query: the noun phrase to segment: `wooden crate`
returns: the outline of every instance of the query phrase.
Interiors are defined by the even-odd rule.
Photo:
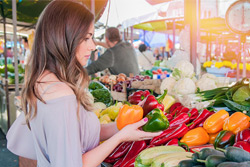
[[[127,101],[127,98],[126,85],[127,84],[123,83],[123,92],[119,92],[113,91],[113,84],[111,84],[111,96],[112,96],[114,100],[121,101]]]

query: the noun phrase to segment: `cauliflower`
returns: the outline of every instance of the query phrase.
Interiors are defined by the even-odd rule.
[[[174,71],[176,71],[175,68],[176,69],[178,69],[177,72],[178,70],[180,74],[179,74],[180,76],[178,77],[182,78],[186,77],[187,78],[191,78],[193,77],[195,73],[194,72],[194,67],[190,62],[186,60],[183,60],[179,62],[176,64]]]
[[[171,90],[172,91],[175,84],[176,84],[176,80],[172,77],[167,77],[169,78],[165,78],[162,82],[160,87],[160,91],[162,95],[163,94],[165,89],[169,90],[168,91],[168,94],[171,94]]]
[[[206,74],[203,74],[201,78],[209,78],[215,80],[217,80],[217,77],[215,75],[208,73],[204,73]]]
[[[176,92],[178,94],[185,95],[190,94],[194,94],[196,91],[196,86],[192,79],[188,78],[183,78],[178,81],[176,83],[174,87],[174,92]]]
[[[216,81],[215,80],[210,78],[203,77],[196,82],[196,86],[199,87],[200,91],[210,90],[213,89],[217,88],[216,83]]]

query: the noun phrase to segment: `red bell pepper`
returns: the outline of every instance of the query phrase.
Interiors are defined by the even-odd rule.
[[[165,130],[158,136],[157,136],[152,139],[151,138],[150,144],[153,143],[159,139],[165,136],[171,132],[179,126],[174,126],[176,127],[167,127],[169,128]]]
[[[120,167],[121,164],[123,160],[123,158],[120,158],[119,160],[114,163],[113,167]]]
[[[170,113],[173,117],[176,117],[177,113],[179,113],[182,109],[183,108],[185,107],[181,105],[182,106],[178,106],[174,111]]]
[[[243,130],[237,133],[235,138],[235,142],[244,141],[245,141],[250,143],[250,129],[246,129],[244,130]]]
[[[199,111],[195,108],[191,109],[188,113],[190,113],[191,114],[190,119],[191,121],[197,118],[199,114]]]
[[[193,122],[193,124],[189,126],[189,129],[193,129],[194,128],[203,121],[206,120],[209,116],[213,114],[215,112],[211,112],[206,109],[204,109]]]
[[[240,141],[238,142],[233,145],[234,147],[238,147],[241,148],[250,153],[250,143],[249,143],[245,141]]]
[[[181,103],[177,102],[175,103],[170,107],[169,112],[170,113],[172,113],[177,107],[183,105]]]
[[[150,92],[147,90],[143,91],[139,90],[137,91],[132,94],[128,96],[128,99],[129,103],[134,104],[136,105],[140,102],[145,98],[150,95]]]
[[[171,146],[169,145],[176,146],[183,146],[184,145],[188,151],[189,149],[189,148],[187,144],[183,143],[182,143],[177,139],[179,138],[175,138],[171,140],[165,145],[167,146]]]
[[[163,111],[164,111],[164,105],[161,103],[165,96],[166,96],[167,92],[167,90],[165,90],[163,96],[162,94],[159,98],[155,98],[155,96],[151,95],[150,95],[143,100],[144,102],[142,107],[144,111],[143,117],[144,117],[151,111],[156,108],[158,108]]]
[[[171,121],[170,120],[169,127],[177,126],[184,123],[187,124],[185,123],[189,123],[190,119],[190,114],[185,113],[181,113],[180,115],[175,118]]]
[[[146,142],[142,140],[143,141],[137,141],[133,142],[128,152],[123,159],[123,160],[120,166],[122,167],[127,165],[127,164],[131,159],[136,158],[139,153],[147,147]]]
[[[108,159],[115,159],[120,158],[125,155],[131,146],[132,144],[132,142],[124,142],[117,146],[114,151],[108,156]]]
[[[158,146],[164,144],[165,144],[170,140],[174,138],[180,138],[184,136],[188,131],[189,129],[187,125],[186,124],[182,124],[180,125],[176,128],[174,129],[169,133],[165,136],[155,141],[150,143],[151,145],[155,145]]]
[[[187,113],[191,110],[189,108],[185,107],[183,107],[180,111],[176,112],[176,117],[182,113]]]

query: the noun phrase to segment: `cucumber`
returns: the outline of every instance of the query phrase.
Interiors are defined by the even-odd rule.
[[[162,163],[160,167],[170,167],[177,166],[178,165],[180,161],[185,160],[189,160],[191,159],[184,156],[180,157],[174,157],[167,159],[167,161],[163,163]]]
[[[143,150],[137,157],[136,160],[139,164],[147,165],[151,165],[151,162],[152,164],[154,158],[163,154],[170,153],[181,152],[185,152],[185,151],[182,147],[176,146],[157,146],[159,147],[154,147]]]
[[[241,162],[250,161],[250,153],[240,148],[231,146],[227,148],[225,149],[227,150],[219,149],[218,147],[218,150],[223,150],[225,154],[226,158],[227,158],[231,161],[236,162]]]
[[[191,167],[195,165],[195,163],[191,160],[183,160],[179,162],[178,167]]]
[[[153,161],[151,165],[151,167],[159,167],[163,166],[161,164],[167,161],[168,163],[171,158],[177,158],[175,159],[182,158],[186,158],[187,160],[187,156],[191,156],[193,154],[189,152],[179,152],[177,153],[169,153],[158,156],[157,157],[153,159]],[[177,165],[179,161],[178,161],[175,166]]]
[[[247,162],[236,163],[238,162],[224,162],[218,165],[217,167],[250,167],[250,161],[245,161]]]
[[[211,155],[207,157],[206,160],[196,160],[199,162],[205,162],[205,166],[208,167],[215,167],[219,164],[228,160],[226,158],[225,156]]]
[[[199,154],[198,152],[199,155],[199,159],[204,160],[209,156],[212,155],[225,156],[223,155],[225,154],[220,151],[210,148],[205,148],[201,150]]]

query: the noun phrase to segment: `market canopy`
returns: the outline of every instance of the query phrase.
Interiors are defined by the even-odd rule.
[[[17,0],[17,21],[22,22],[34,24],[36,23],[38,18],[40,14],[46,6],[50,1],[51,0]],[[4,15],[7,19],[8,18],[12,19],[12,1],[4,0],[5,1],[0,1],[0,4],[4,11]],[[95,12],[96,20],[98,20],[104,10],[108,0],[97,0],[99,1],[95,1]],[[80,1],[86,5],[90,10],[91,7],[91,0],[78,0]],[[2,17],[3,17],[2,11],[1,13]]]

